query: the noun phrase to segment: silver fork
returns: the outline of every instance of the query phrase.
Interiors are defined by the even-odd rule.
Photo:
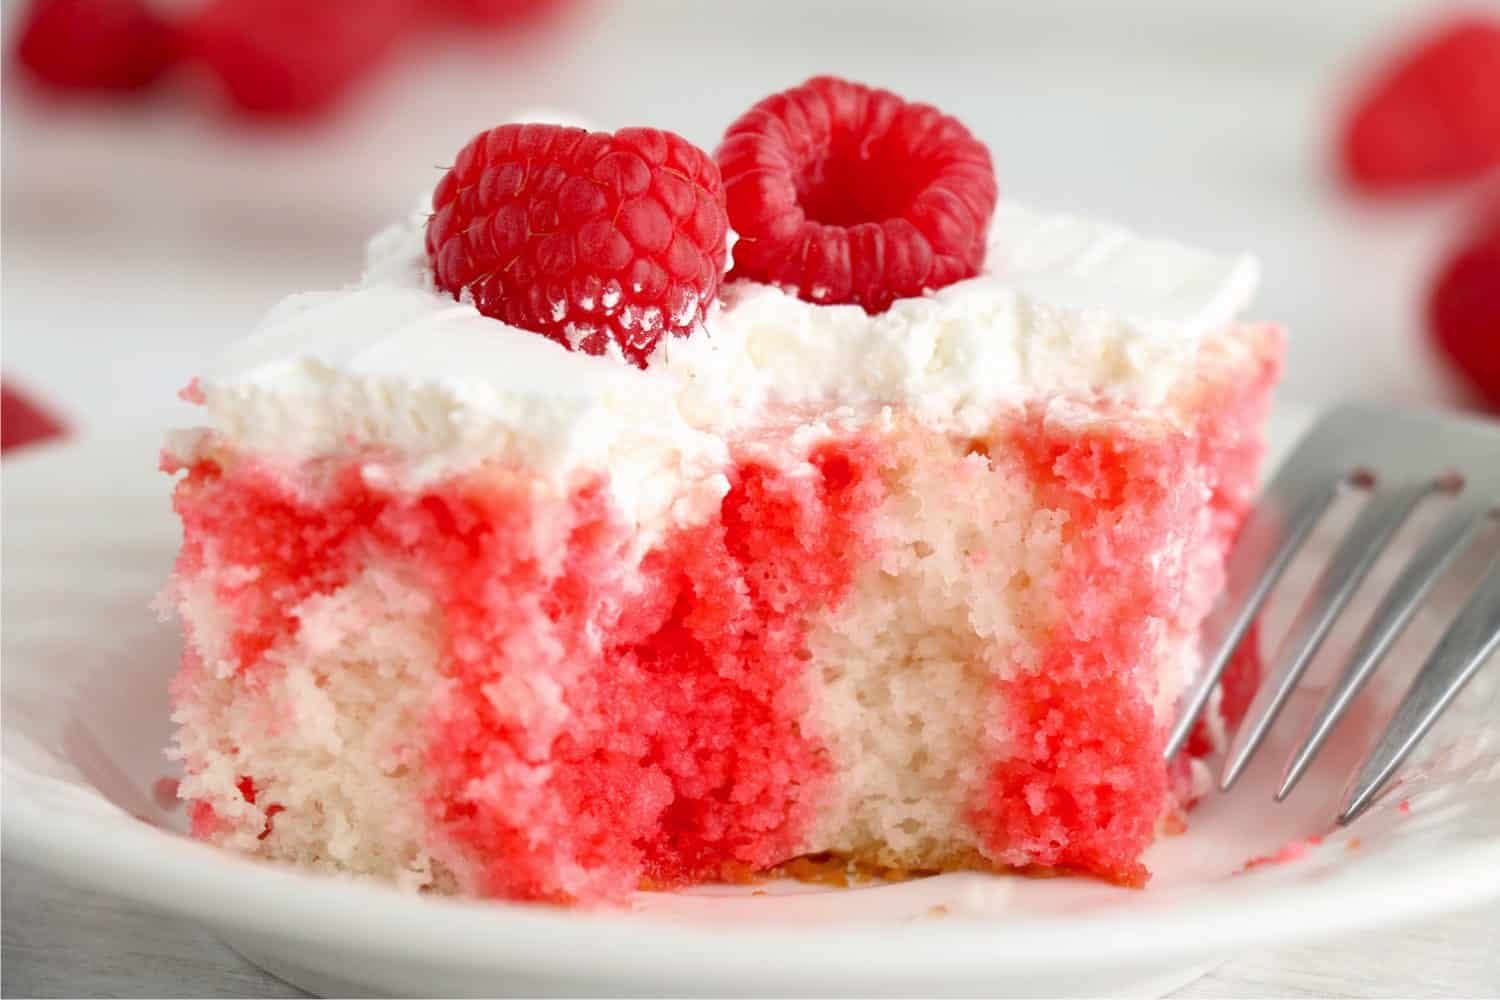
[[[1441,577],[1500,514],[1500,424],[1365,405],[1345,405],[1321,418],[1282,464],[1244,524],[1229,560],[1226,590],[1203,626],[1204,673],[1186,698],[1165,750],[1168,759],[1181,748],[1231,657],[1285,570],[1342,487],[1353,482],[1369,491],[1362,508],[1323,569],[1276,650],[1250,708],[1231,741],[1219,784],[1227,791],[1243,773],[1321,645],[1376,560],[1415,508],[1434,493],[1451,493],[1451,509],[1424,540],[1379,603],[1285,769],[1275,800],[1284,800]],[[1371,754],[1361,765],[1341,805],[1337,822],[1347,824],[1360,815],[1500,643],[1500,543],[1479,584],[1428,656]]]

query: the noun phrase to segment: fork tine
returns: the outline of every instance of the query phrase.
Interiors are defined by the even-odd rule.
[[[1274,663],[1233,738],[1220,780],[1220,788],[1227,791],[1238,780],[1334,623],[1381,552],[1418,503],[1433,490],[1433,482],[1406,483],[1387,489],[1377,489],[1366,503],[1349,532],[1321,574],[1290,629],[1278,647]]]
[[[1282,802],[1295,786],[1357,694],[1381,664],[1387,652],[1403,632],[1435,584],[1485,523],[1485,514],[1469,506],[1451,512],[1415,553],[1382,599],[1355,644],[1346,667],[1320,707],[1299,748],[1290,757],[1275,799]]]
[[[1254,507],[1242,527],[1228,561],[1225,593],[1202,626],[1202,647],[1211,652],[1196,685],[1183,706],[1164,749],[1164,757],[1169,760],[1186,741],[1220,677],[1273,588],[1336,494],[1341,480],[1332,476],[1308,492],[1299,507],[1276,499],[1286,494],[1280,487],[1284,478],[1294,475],[1285,467],[1261,502]]]
[[[1339,825],[1347,825],[1366,810],[1376,795],[1492,652],[1500,647],[1500,559],[1496,560],[1472,597],[1444,633],[1402,701],[1373,753],[1363,764],[1338,817]]]

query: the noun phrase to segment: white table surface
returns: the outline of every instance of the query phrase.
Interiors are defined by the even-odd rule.
[[[664,124],[710,147],[728,120],[764,93],[825,70],[888,85],[957,113],[992,146],[1003,194],[1046,206],[1112,216],[1139,228],[1225,250],[1256,249],[1266,270],[1257,312],[1292,328],[1286,397],[1316,403],[1355,396],[1431,404],[1457,398],[1420,337],[1420,295],[1443,244],[1473,207],[1472,191],[1373,207],[1341,196],[1327,178],[1327,131],[1333,100],[1367,45],[1417,16],[1428,5],[1412,0],[1103,3],[1079,0],[1048,4],[813,4],[784,0],[710,6],[663,0],[584,4],[564,32],[467,48],[421,47],[333,123],[296,131],[238,128],[213,118],[198,95],[103,111],[34,101],[7,80],[3,132],[3,372],[59,404],[79,427],[156,427],[191,419],[174,393],[283,293],[353,279],[363,238],[411,205],[465,138],[523,106],[576,110],[605,126]],[[3,866],[3,992],[7,995],[298,995],[193,927],[79,890],[12,861]],[[1500,906],[1332,945],[1238,956],[1177,996],[1500,996]],[[7,50],[18,4],[5,4]]]

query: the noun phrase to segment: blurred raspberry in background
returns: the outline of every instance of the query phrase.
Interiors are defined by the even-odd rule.
[[[174,63],[212,76],[230,109],[256,117],[310,117],[331,108],[388,63],[407,42],[434,28],[497,33],[542,21],[570,4],[571,0],[199,0],[195,3],[156,5],[143,0],[32,0],[19,34],[14,58],[35,83],[59,92],[142,92],[163,78]]]
[[[1398,48],[1360,89],[1344,120],[1338,148],[1344,177],[1355,188],[1379,194],[1472,179],[1500,164],[1500,16],[1467,12],[1444,20],[1432,30]]]
[[[67,428],[61,420],[10,383],[0,383],[0,452],[7,452],[14,448],[43,442],[64,434]]]
[[[1500,15],[1464,11],[1447,17],[1393,52],[1361,87],[1345,114],[1338,138],[1339,167],[1346,184],[1361,194],[1382,196],[1453,189],[1459,197],[1472,196],[1464,187],[1500,168]],[[1488,407],[1500,413],[1500,199],[1495,199],[1477,225],[1467,225],[1437,269],[1428,291],[1425,314],[1429,333],[1439,355]]]
[[[314,114],[333,104],[362,79],[373,73],[392,55],[403,36],[422,26],[425,5],[415,0],[210,0],[186,17],[182,25],[184,57],[191,63],[206,68],[216,79],[232,106],[252,115],[295,116]]]
[[[168,22],[143,0],[33,0],[22,28],[15,58],[36,81],[57,89],[125,92],[143,90],[160,78],[175,56],[175,34]]]
[[[517,26],[547,17],[569,0],[488,0],[430,0],[430,4],[438,13],[446,15],[461,24],[492,28],[501,28]]]
[[[1477,230],[1466,235],[1445,260],[1430,291],[1427,312],[1430,329],[1439,353],[1457,369],[1472,390],[1492,409],[1500,413],[1500,199],[1496,200]]]

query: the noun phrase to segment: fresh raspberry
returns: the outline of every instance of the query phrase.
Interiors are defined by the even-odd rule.
[[[417,23],[417,6],[414,0],[211,0],[189,19],[183,30],[188,53],[217,77],[234,108],[256,116],[302,116],[319,112],[336,102],[385,61],[405,32]]]
[[[1368,83],[1348,112],[1340,139],[1340,154],[1345,177],[1352,186],[1374,192],[1411,188],[1466,179],[1500,164],[1500,20],[1475,14],[1453,19],[1400,53]]]
[[[1500,204],[1496,204],[1487,223],[1448,257],[1430,291],[1428,302],[1429,328],[1439,351],[1455,367],[1489,407],[1500,413]]]
[[[984,261],[988,227],[998,193],[989,151],[962,124],[929,105],[907,102],[892,93],[824,75],[761,101],[730,126],[716,155],[724,180],[730,223],[737,234],[732,275],[778,285],[816,303],[857,303],[870,313],[883,312],[898,298],[915,296],[977,274]]]
[[[695,329],[716,297],[725,264],[727,223],[719,171],[706,153],[674,133],[634,127],[611,134],[554,125],[508,124],[483,132],[464,147],[436,189],[425,241],[438,286],[457,296],[467,291],[481,313],[592,354],[604,354],[612,341],[632,363],[642,367],[664,334],[685,335]]]
[[[174,30],[142,0],[35,0],[26,15],[15,56],[37,81],[62,89],[118,91],[141,90],[158,80],[175,55]]]

